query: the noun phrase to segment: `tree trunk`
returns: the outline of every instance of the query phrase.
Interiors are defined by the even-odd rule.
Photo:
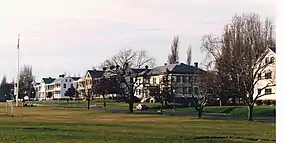
[[[234,95],[232,98],[232,102],[233,106],[236,106],[236,99]]]
[[[164,105],[162,100],[161,104],[160,115],[164,114],[163,113],[163,107]]]
[[[203,107],[199,107],[198,110],[198,116],[197,114],[198,118],[201,118],[203,114]]]
[[[106,102],[105,95],[103,95],[104,104],[104,108],[106,108]]]
[[[248,121],[253,121],[253,105],[249,105],[248,108]]]
[[[89,94],[87,101],[88,99],[88,106],[87,104],[88,107],[88,111],[90,108],[90,96]]]
[[[129,112],[132,113],[133,113],[133,106],[134,104],[131,100],[129,103]]]

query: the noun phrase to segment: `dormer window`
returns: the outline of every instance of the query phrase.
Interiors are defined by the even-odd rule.
[[[272,72],[270,71],[266,73],[265,74],[265,79],[272,79]]]
[[[270,60],[271,63],[274,63],[275,62],[275,58],[273,57],[271,57]]]
[[[266,57],[265,60],[265,64],[268,64],[269,62],[269,57]]]

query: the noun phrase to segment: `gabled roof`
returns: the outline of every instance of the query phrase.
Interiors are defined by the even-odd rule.
[[[164,74],[166,71],[168,69],[170,73],[179,74],[191,74],[195,72],[196,67],[192,66],[182,63],[179,63],[175,64],[169,64],[162,66],[155,67],[155,68],[151,70],[152,71],[148,73],[152,75],[157,75]],[[198,68],[199,71],[203,71],[203,70]]]
[[[45,84],[49,84],[55,81],[55,78],[54,78],[48,77],[50,78],[42,78],[42,79]]]
[[[75,81],[76,81],[80,79],[82,77],[70,77]]]
[[[91,77],[94,78],[98,78],[102,76],[103,76],[104,71],[94,70],[88,70],[87,73],[90,73]]]

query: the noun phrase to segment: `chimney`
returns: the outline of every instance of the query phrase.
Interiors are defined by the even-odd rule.
[[[167,64],[168,63],[164,63],[165,67]]]
[[[148,65],[147,66],[146,64],[145,69],[148,69]]]
[[[197,69],[198,67],[198,62],[195,62],[194,64]]]

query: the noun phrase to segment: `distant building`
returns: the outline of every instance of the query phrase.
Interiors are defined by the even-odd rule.
[[[98,78],[102,77],[104,73],[104,71],[98,70],[92,69],[94,70],[88,70],[85,75],[76,81],[75,83],[77,83],[76,90],[78,91],[80,98],[85,98],[88,94],[92,94],[89,96],[93,97],[97,95],[94,95],[92,91],[93,91],[93,86],[95,86],[95,85],[94,81]]]
[[[34,86],[36,93],[35,99],[39,100],[43,100],[60,99],[69,99],[70,97],[65,96],[66,91],[73,86],[75,89],[77,85],[77,83],[73,81],[80,79],[77,77],[67,77],[64,75],[59,75],[59,78],[50,78],[52,77],[46,78],[42,78],[42,79],[40,83],[36,83]]]
[[[148,92],[147,86],[157,86],[160,84],[163,77],[166,73],[167,69],[169,73],[169,83],[170,85],[173,89],[175,93],[174,92],[176,98],[181,99],[183,98],[186,99],[190,98],[193,93],[198,93],[199,87],[192,82],[193,77],[196,77],[200,72],[204,72],[202,69],[198,68],[198,63],[195,63],[195,66],[188,65],[183,63],[178,63],[174,64],[166,64],[162,66],[158,66],[152,69],[149,69],[144,71],[140,73],[141,76],[138,82],[140,86],[136,89],[135,94],[138,98],[145,98],[142,101],[152,98],[149,95],[149,90]],[[147,79],[148,78],[144,79],[149,81],[144,81],[143,76],[150,77]],[[141,84],[142,82],[146,82],[142,84]]]
[[[260,97],[259,100],[276,100],[276,47],[272,47],[274,48],[268,48],[268,53],[263,61],[260,62],[263,63],[270,63],[268,62],[272,63],[262,71],[258,73],[257,77],[259,81],[257,83],[255,86],[254,91],[254,96],[255,98],[258,94],[262,95],[265,94],[265,96]],[[261,90],[261,89],[265,87],[265,89]]]

